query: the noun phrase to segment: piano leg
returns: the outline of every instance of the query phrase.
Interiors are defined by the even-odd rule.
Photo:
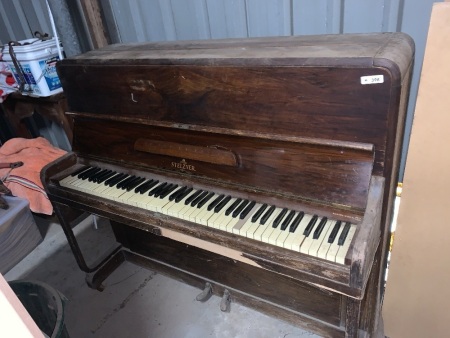
[[[86,279],[85,277],[86,282],[90,288],[95,289],[99,291],[104,291],[103,281],[123,263],[127,259],[123,251],[124,250],[118,250],[112,254],[106,262],[99,269],[94,272],[86,273]]]
[[[70,247],[73,253],[77,263],[81,270],[86,273],[86,281],[88,286],[99,291],[103,291],[104,288],[102,282],[126,259],[122,251],[122,245],[118,243],[114,247],[110,249],[91,266],[88,265],[74,233],[72,227],[74,220],[78,218],[82,213],[77,211],[66,205],[59,203],[53,203],[54,209],[59,221],[68,241]]]

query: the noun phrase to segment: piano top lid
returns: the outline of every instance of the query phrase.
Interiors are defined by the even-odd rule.
[[[135,64],[156,65],[223,65],[236,64],[237,60],[241,61],[243,65],[265,65],[328,66],[358,65],[362,67],[379,66],[386,66],[395,67],[400,78],[406,72],[411,62],[411,56],[414,51],[414,42],[407,34],[394,32],[396,33],[342,34],[253,38],[155,42],[150,43],[114,44],[63,60],[62,64],[121,64],[125,61]]]

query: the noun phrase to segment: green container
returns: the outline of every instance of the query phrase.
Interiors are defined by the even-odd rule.
[[[69,336],[65,327],[64,320],[64,308],[67,298],[58,291],[47,284],[37,281],[18,280],[9,282],[10,286],[41,331],[47,336],[53,338],[68,338]]]

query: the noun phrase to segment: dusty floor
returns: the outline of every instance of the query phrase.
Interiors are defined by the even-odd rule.
[[[119,267],[105,282],[106,290],[99,292],[88,288],[84,279],[84,274],[78,268],[60,226],[37,219],[40,228],[45,233],[45,240],[29,255],[5,275],[6,280],[28,279],[43,281],[60,291],[69,299],[65,308],[65,325],[72,338],[106,337],[111,338],[117,337],[194,338],[210,337],[271,338],[318,337],[318,336],[234,303],[231,304],[231,312],[225,313],[220,311],[220,298],[214,296],[205,303],[200,303],[195,300],[199,290],[154,272],[126,262]],[[108,223],[101,220],[96,231],[92,223],[92,217],[75,227],[77,236],[91,256],[101,251],[112,243],[113,236]]]

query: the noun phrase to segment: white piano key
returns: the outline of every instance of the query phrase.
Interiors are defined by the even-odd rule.
[[[327,240],[326,234],[327,234],[329,229],[334,222],[332,220],[328,220],[323,229],[319,237],[319,238],[313,240],[313,242],[309,248],[308,253],[310,256],[314,256],[317,257],[318,255],[319,248],[321,247],[322,243],[322,242]]]
[[[335,262],[342,264],[345,264],[345,258],[347,254],[349,248],[354,235],[356,231],[356,226],[352,224],[349,231],[344,243],[339,249],[336,256]]]
[[[303,233],[305,229],[312,217],[312,215],[309,215],[305,214],[302,219],[296,230],[292,233],[289,234],[284,243],[284,247],[288,249],[296,251],[300,251],[300,247],[305,237]]]
[[[310,247],[313,243],[314,242],[313,235],[314,232],[319,225],[322,219],[322,217],[318,217],[308,236],[305,236],[305,237],[301,245],[300,250],[301,253],[308,254]]]
[[[61,180],[59,182],[60,185],[66,187],[70,187],[72,182],[78,179],[78,175],[72,176],[70,175]]]
[[[182,218],[183,212],[184,210],[188,210],[190,207],[190,205],[186,205],[185,202],[188,199],[197,192],[197,189],[193,189],[185,198],[170,208],[167,210],[168,215],[173,216],[178,218]]]
[[[246,234],[249,228],[252,224],[251,220],[254,214],[258,211],[262,204],[256,203],[253,208],[249,213],[244,224],[237,224],[233,227],[232,232],[239,235],[247,237]]]
[[[226,211],[228,210],[225,210],[225,211],[218,220],[218,229],[225,231],[226,231],[226,227],[228,224],[232,219],[232,212],[227,215],[226,216]],[[225,209],[227,209],[237,200],[237,198],[233,198],[229,201],[233,203],[231,203],[227,205]]]
[[[278,215],[279,211],[278,212],[276,207],[275,209],[267,220],[264,225],[260,225],[257,230],[253,233],[253,239],[257,240],[262,241],[262,236],[263,234],[269,227],[272,228],[272,223],[276,216]]]
[[[177,204],[174,198],[171,202],[170,200],[170,196],[177,193],[181,190],[185,188],[184,186],[180,186],[178,187],[168,195],[169,199],[169,203],[168,203],[162,207],[161,212],[167,215],[168,215],[168,210],[172,207]]]
[[[324,259],[326,259],[327,255],[327,253],[331,245],[331,243],[328,243],[328,239],[330,235],[333,230],[336,221],[334,221],[330,220],[331,223],[319,248],[317,253],[317,257]]]
[[[280,233],[277,237],[275,242],[273,242],[273,238],[270,242],[270,243],[280,247],[284,247],[284,243],[290,233],[289,228],[290,230],[290,226],[299,214],[300,213],[296,212],[295,213],[291,220],[287,226],[285,230],[281,230],[281,224],[280,227]],[[289,213],[288,212],[285,218],[287,217]],[[283,219],[281,223],[284,221]]]
[[[336,256],[338,252],[340,247],[338,244],[338,239],[342,232],[344,228],[344,224],[342,224],[338,232],[334,241],[330,246],[329,250],[328,250],[326,258],[327,260],[335,262],[336,260]]]
[[[288,216],[289,214],[289,210],[280,221],[277,227],[273,231],[269,238],[268,244],[277,245],[277,243],[283,243],[289,232],[289,228],[288,226],[285,230],[281,230],[281,226],[283,222]],[[281,235],[280,241],[278,241],[278,239]]]
[[[147,203],[143,202],[150,196],[148,196],[149,192],[150,191],[159,184],[158,182],[155,186],[143,193],[138,192],[133,196],[128,199],[129,204],[134,205],[138,207],[140,207],[140,205],[144,205]]]
[[[223,218],[225,215],[226,210],[233,204],[236,199],[237,198],[231,198],[221,210],[210,218],[208,221],[208,222],[207,226],[211,227],[216,228],[218,229],[220,225],[223,220]]]
[[[269,239],[275,229],[274,227],[273,229],[273,222],[278,216],[283,209],[281,208],[276,208],[273,213],[272,216],[274,216],[269,224],[265,223],[267,224],[267,226],[265,230],[262,234],[261,236],[261,240],[266,243],[269,243]]]
[[[209,203],[206,203],[206,208],[202,208],[202,211],[197,215],[195,220],[197,224],[207,225],[208,219],[214,215],[214,208],[211,210],[206,209],[208,208]]]
[[[247,215],[242,219],[239,216],[234,219],[237,221],[233,222],[229,222],[231,223],[227,226],[227,232],[235,233],[239,234],[239,229],[240,229],[244,226],[251,216],[252,212],[253,209],[254,211],[254,206]]]

